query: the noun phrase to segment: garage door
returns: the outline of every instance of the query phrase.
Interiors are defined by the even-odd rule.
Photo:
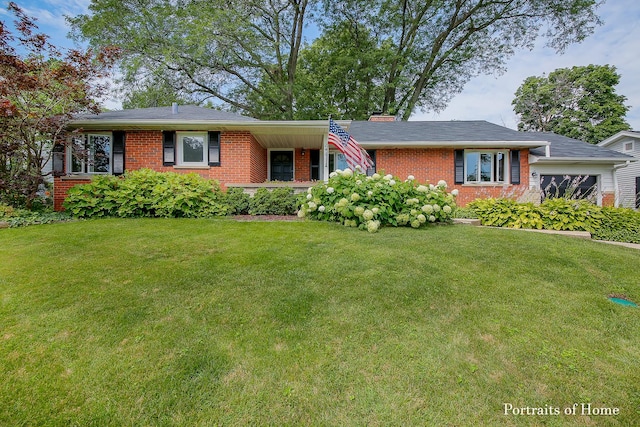
[[[541,179],[542,201],[546,198],[565,197],[575,199],[586,199],[584,198],[595,199],[597,196],[597,177],[588,175],[587,176],[573,175],[541,175]]]

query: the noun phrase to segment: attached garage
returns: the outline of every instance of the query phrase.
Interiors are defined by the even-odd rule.
[[[587,199],[596,201],[599,193],[598,188],[598,177],[594,175],[549,175],[540,175],[541,199],[562,197],[566,197],[574,199]]]

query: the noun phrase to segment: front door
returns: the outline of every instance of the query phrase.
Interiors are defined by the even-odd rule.
[[[273,181],[293,181],[293,151],[270,151],[270,162],[271,174],[270,179]]]

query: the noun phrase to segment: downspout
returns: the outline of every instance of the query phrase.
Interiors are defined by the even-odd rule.
[[[620,197],[618,185],[617,170],[621,168],[626,167],[631,163],[628,159],[624,164],[620,164],[616,165],[613,166],[613,173],[614,195],[614,207],[619,207],[619,199]]]

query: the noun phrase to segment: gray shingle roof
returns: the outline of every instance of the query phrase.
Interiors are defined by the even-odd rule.
[[[523,133],[485,121],[402,121],[386,122],[364,121],[353,121],[350,126],[348,131],[358,142],[365,143],[388,142],[386,141],[400,142],[423,141],[441,142],[486,141],[531,141],[535,139]]]
[[[632,159],[632,157],[616,151],[607,149],[599,146],[590,144],[579,140],[567,137],[550,132],[532,132],[527,135],[535,135],[535,139],[542,139],[550,142],[550,154],[552,158],[591,158],[595,159],[604,158],[614,159],[618,158],[622,160],[627,159]],[[545,149],[544,148],[535,148],[530,150],[531,154],[536,156],[545,157]]]
[[[224,111],[192,105],[178,105],[178,114],[173,114],[171,106],[165,107],[159,107],[108,111],[95,115],[86,115],[76,118],[83,120],[140,120],[144,121],[149,120],[183,120],[188,121],[192,120],[197,121],[207,120],[216,121],[255,121],[256,119]]]

